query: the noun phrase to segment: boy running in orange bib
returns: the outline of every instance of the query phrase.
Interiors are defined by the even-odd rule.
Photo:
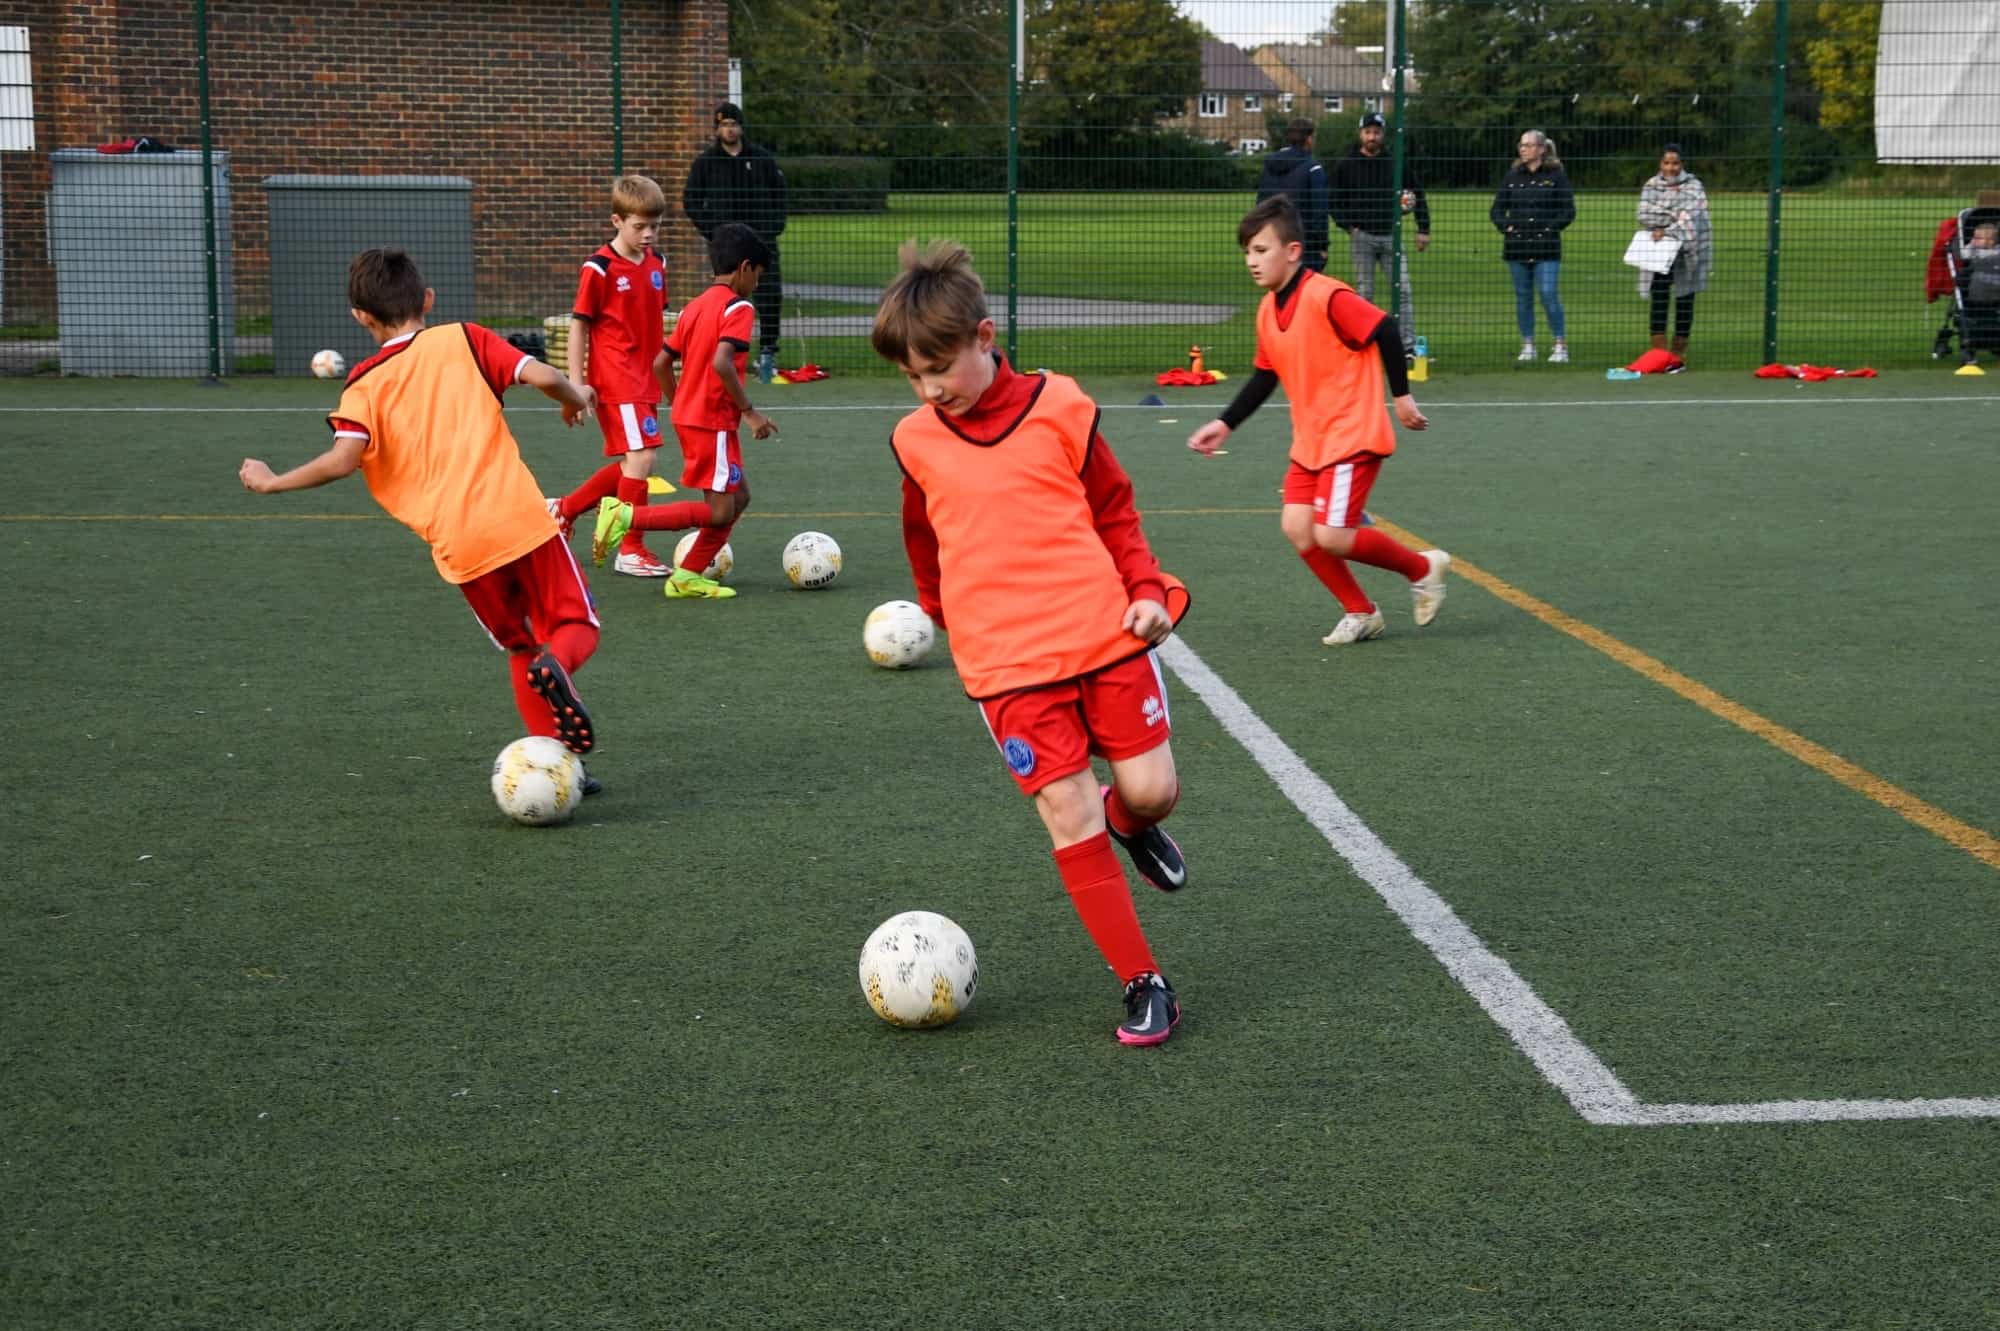
[[[1382,612],[1357,583],[1347,565],[1349,559],[1395,571],[1412,582],[1415,622],[1420,628],[1433,622],[1443,602],[1449,557],[1443,550],[1414,551],[1362,521],[1364,506],[1382,462],[1396,450],[1395,436],[1382,406],[1385,379],[1396,419],[1408,430],[1424,430],[1429,423],[1411,396],[1397,322],[1340,281],[1303,266],[1301,219],[1288,198],[1276,196],[1254,207],[1239,225],[1239,239],[1252,277],[1266,293],[1258,309],[1255,372],[1220,417],[1193,432],[1188,447],[1209,455],[1282,384],[1291,404],[1293,436],[1282,494],[1281,529],[1309,568],[1340,603],[1345,614],[1321,643],[1343,646],[1379,637],[1386,627]]]
[[[683,456],[682,484],[704,492],[704,500],[640,506],[622,496],[600,503],[592,551],[601,561],[602,551],[635,531],[702,529],[662,588],[667,599],[729,599],[736,590],[705,576],[705,570],[722,548],[751,499],[743,469],[738,424],[747,421],[756,439],[771,437],[776,426],[749,403],[743,378],[756,316],[750,297],[770,260],[770,250],[749,226],[731,223],[716,228],[709,245],[714,282],[683,309],[665,350],[683,366],[670,413]]]
[[[607,456],[612,459],[568,495],[547,500],[549,510],[561,523],[566,536],[578,516],[595,510],[607,495],[629,503],[644,503],[661,438],[658,404],[675,393],[673,371],[662,347],[666,288],[663,264],[654,246],[666,202],[659,185],[648,177],[633,175],[616,180],[612,196],[614,237],[583,262],[573,308],[568,353],[571,381],[590,386]],[[670,568],[647,549],[639,536],[628,532],[618,546],[612,570],[635,577],[666,577]],[[596,564],[603,565],[606,552],[594,551]]]
[[[940,241],[920,253],[913,242],[902,250],[903,271],[886,292],[873,329],[873,347],[905,374],[924,406],[901,420],[891,445],[903,473],[902,519],[919,603],[951,637],[953,661],[1020,789],[1032,798],[1053,843],[1057,871],[1086,930],[1123,985],[1125,1018],[1115,1032],[1125,1045],[1156,1045],[1167,1039],[1181,1014],[1176,996],[1155,962],[1111,841],[1124,845],[1142,876],[1161,891],[1176,891],[1188,881],[1182,852],[1159,825],[1179,800],[1163,674],[1152,648],[1168,637],[1188,601],[1184,587],[1161,572],[1142,533],[1129,479],[1098,430],[1099,409],[1071,378],[1016,373],[997,352],[982,285],[963,247]],[[1093,754],[1107,758],[1113,782],[1101,788],[1091,766]]]
[[[351,264],[347,291],[353,314],[381,348],[351,371],[331,420],[334,444],[318,458],[279,475],[256,458],[242,461],[238,479],[250,491],[267,494],[320,486],[360,470],[375,501],[428,542],[439,574],[460,589],[494,643],[508,653],[518,711],[531,734],[556,737],[578,754],[592,750],[595,732],[570,677],[594,652],[600,631],[587,586],[501,414],[501,394],[514,383],[526,383],[561,403],[565,423],[573,426],[589,413],[589,394],[556,371],[475,323],[424,326],[434,298],[410,256],[397,250],[369,250]],[[584,794],[601,788],[586,774]]]

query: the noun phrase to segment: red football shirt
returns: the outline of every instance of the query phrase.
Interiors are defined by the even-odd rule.
[[[674,425],[705,429],[736,430],[742,415],[714,372],[713,363],[718,345],[733,345],[739,378],[746,372],[748,350],[755,326],[755,312],[751,301],[720,281],[710,286],[685,306],[665,346],[680,360],[680,375],[670,415]]]
[[[607,243],[583,263],[572,316],[590,323],[590,342],[585,378],[605,403],[658,404],[662,390],[651,368],[661,348],[666,289],[663,265],[657,253],[649,248],[636,263],[625,259]]]

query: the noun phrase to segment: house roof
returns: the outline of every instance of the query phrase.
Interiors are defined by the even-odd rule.
[[[1353,47],[1337,44],[1274,43],[1258,47],[1258,57],[1275,58],[1304,81],[1313,94],[1380,95],[1383,66],[1380,56],[1362,54]]]
[[[1205,38],[1202,42],[1201,61],[1202,89],[1209,92],[1274,94],[1280,91],[1267,74],[1253,63],[1249,53],[1231,43]]]

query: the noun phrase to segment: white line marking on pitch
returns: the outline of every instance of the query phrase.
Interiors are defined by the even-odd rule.
[[[1742,1104],[1650,1104],[1639,1101],[1606,1065],[1505,961],[1493,953],[1430,886],[1417,876],[1178,635],[1159,648],[1164,663],[1200,699],[1333,848],[1381,898],[1587,1122],[1599,1125],[1644,1127],[1698,1124],[1810,1122],[2000,1116],[2000,1098],[1885,1100],[1805,1100]]]

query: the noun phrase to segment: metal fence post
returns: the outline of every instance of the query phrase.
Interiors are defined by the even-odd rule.
[[[202,175],[201,184],[204,219],[204,250],[208,335],[208,379],[219,383],[221,376],[221,339],[216,226],[213,170],[209,72],[207,7],[206,0],[195,0],[194,13],[199,104]]]
[[[1025,0],[1010,0],[1010,25],[1007,117],[1007,267],[1006,290],[1007,330],[1005,346],[1009,363],[1018,364],[1018,224],[1020,104],[1019,99],[1024,41]]]
[[[1777,362],[1781,213],[1784,161],[1786,72],[1788,60],[1788,0],[1776,0],[1774,39],[1770,158],[1767,213],[1766,305],[1764,327],[1764,356],[1767,363]]]
[[[1406,147],[1404,123],[1406,106],[1405,89],[1406,42],[1405,38],[1406,0],[1386,0],[1388,7],[1387,20],[1392,29],[1390,46],[1393,63],[1393,100],[1392,193],[1396,210],[1391,233],[1392,242],[1388,280],[1390,289],[1388,308],[1391,317],[1402,320],[1401,293],[1403,268],[1406,258],[1403,246],[1403,219],[1402,198],[1405,185]]]
[[[611,43],[610,48],[610,86],[612,107],[613,177],[622,177],[624,173],[623,159],[624,147],[622,89],[622,0],[610,0]]]

